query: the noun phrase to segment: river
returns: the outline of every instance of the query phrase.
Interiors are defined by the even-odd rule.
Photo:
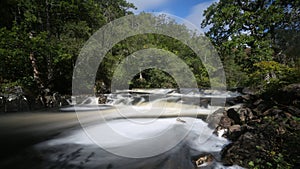
[[[169,102],[165,100],[162,100],[134,105],[126,105],[122,104],[114,105],[97,105],[94,110],[88,105],[90,111],[83,111],[85,106],[69,107],[61,110],[69,110],[69,112],[63,112],[55,110],[51,111],[24,113],[2,114],[0,119],[1,139],[1,144],[5,145],[0,166],[2,168],[70,168],[125,169],[190,169],[197,168],[192,160],[202,154],[210,154],[214,156],[212,162],[198,166],[201,168],[224,168],[220,162],[220,151],[225,145],[229,143],[226,139],[212,134],[213,129],[209,128],[207,123],[200,118],[215,111],[218,107],[211,106],[206,108],[180,102]],[[238,166],[226,167],[229,168],[239,168]],[[70,111],[73,108],[76,112]]]

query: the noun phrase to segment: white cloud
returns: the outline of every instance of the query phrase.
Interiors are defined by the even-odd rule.
[[[202,22],[204,18],[203,16],[204,10],[206,10],[212,3],[217,2],[216,0],[212,0],[212,1],[205,2],[195,5],[192,9],[190,13],[185,19],[192,23],[200,30],[204,32],[208,31],[209,28],[202,29],[201,26],[201,22]]]
[[[138,12],[150,10],[160,6],[167,3],[167,2],[171,0],[126,0],[131,3],[132,3],[138,8],[136,12]]]

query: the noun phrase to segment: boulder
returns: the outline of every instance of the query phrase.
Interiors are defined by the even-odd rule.
[[[300,84],[292,84],[271,94],[269,93],[261,95],[245,95],[249,98],[244,98],[240,96],[239,100],[243,100],[244,103],[242,107],[238,108],[228,108],[228,109],[221,118],[219,124],[216,129],[215,133],[225,132],[224,137],[228,138],[232,142],[224,148],[221,153],[223,164],[228,165],[236,164],[246,168],[250,168],[254,165],[260,167],[264,166],[267,162],[274,167],[279,164],[277,159],[281,158],[280,164],[291,164],[291,166],[298,166],[295,162],[300,160],[299,153],[299,149],[300,127],[299,121],[300,115]],[[278,155],[282,155],[284,157],[279,157]]]
[[[211,164],[212,166],[212,164],[214,160],[214,158],[212,154],[202,154],[200,155],[199,155],[195,157],[193,157],[192,161],[196,168],[209,167]]]
[[[240,119],[242,123],[248,122],[254,118],[254,116],[251,110],[252,109],[246,108],[240,108],[238,111],[239,116],[240,114]]]
[[[235,102],[238,103],[245,103],[249,101],[250,101],[251,97],[250,95],[240,95],[242,96],[238,96],[235,98]]]
[[[223,137],[227,138],[228,129],[226,128],[224,128],[220,126],[216,127],[216,128],[213,133],[214,134],[218,136],[219,137]]]
[[[288,112],[292,115],[299,117],[300,117],[300,108],[298,108],[294,106],[288,106],[283,109]]]
[[[105,104],[107,101],[107,96],[106,96],[102,94],[99,95],[98,103],[101,104]]]
[[[260,98],[261,99],[256,100],[253,104],[254,106],[258,106],[259,104],[263,103],[264,100]]]
[[[206,122],[208,123],[208,127],[212,128],[210,129],[215,129],[219,124],[225,110],[224,108],[219,108],[219,109],[215,111],[215,112],[211,114],[207,117]]]
[[[242,94],[254,95],[258,93],[258,90],[256,89],[251,88],[247,87],[246,87],[242,90]]]
[[[230,140],[234,141],[238,139],[242,134],[244,131],[244,127],[243,127],[239,125],[234,125],[230,126],[227,133],[226,134],[226,138],[228,138]]]
[[[253,107],[253,111],[255,111],[257,115],[259,115],[263,112],[267,110],[272,107],[271,105],[265,102],[262,102],[254,108]]]
[[[232,125],[232,121],[229,117],[225,116],[224,116],[222,117],[221,118],[221,119],[219,123],[219,126],[223,128],[228,128]]]
[[[231,133],[236,132],[240,132],[241,130],[241,126],[239,125],[233,125],[229,127],[229,132]]]
[[[234,111],[236,110],[232,108],[227,111],[227,116],[231,119],[233,120],[234,124],[241,124],[240,114],[239,116],[238,112]]]
[[[263,116],[275,116],[283,112],[283,111],[277,108],[271,108],[267,110],[262,113]]]
[[[211,100],[210,99],[202,98],[200,100],[200,107],[208,108],[209,103],[210,105]]]
[[[256,157],[259,157],[258,153],[261,153],[258,151],[256,151],[256,146],[261,144],[256,141],[259,141],[259,136],[256,134],[249,132],[242,134],[236,141],[228,145],[223,149],[221,153],[222,155],[222,160],[225,165],[230,165],[237,164],[243,166],[249,162],[255,160]]]

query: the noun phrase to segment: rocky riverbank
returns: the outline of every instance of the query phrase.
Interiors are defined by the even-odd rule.
[[[223,109],[223,115],[220,119],[215,131],[217,133],[222,133],[219,131],[223,131],[222,136],[228,138],[232,143],[226,146],[222,151],[222,162],[226,165],[231,165],[236,164],[243,167],[250,168],[300,168],[300,84],[293,84],[274,92],[270,92],[259,95],[244,95],[236,98],[235,103],[242,103],[243,106],[236,108]]]

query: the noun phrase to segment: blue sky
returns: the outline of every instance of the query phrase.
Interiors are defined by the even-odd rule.
[[[204,10],[210,5],[214,2],[218,1],[216,0],[126,0],[129,2],[133,3],[139,9],[134,13],[138,13],[142,11],[149,12],[162,12],[171,14],[180,17],[189,21],[199,28],[200,30],[200,24],[203,19],[202,15]]]

